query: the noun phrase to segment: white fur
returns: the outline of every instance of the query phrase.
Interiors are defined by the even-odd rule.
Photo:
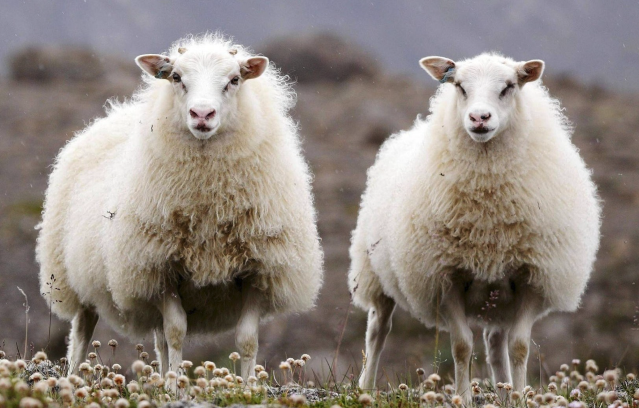
[[[451,333],[458,392],[467,392],[472,341],[471,322],[482,326],[495,381],[512,382],[520,390],[524,385],[531,325],[549,311],[571,311],[577,308],[591,272],[599,244],[600,204],[590,173],[570,139],[572,131],[559,106],[536,79],[542,74],[543,61],[520,63],[498,55],[484,54],[458,63],[437,57],[424,58],[421,65],[438,80],[446,81],[431,100],[431,115],[425,120],[418,119],[412,129],[392,136],[381,148],[375,164],[369,169],[367,186],[352,239],[349,284],[355,304],[369,311],[367,338],[367,364],[359,383],[364,388],[374,387],[377,363],[396,303],[428,326],[438,325]],[[475,135],[467,118],[476,111],[492,113],[487,123],[492,132]],[[491,291],[499,291],[495,300],[489,301]],[[503,98],[498,95],[511,83]],[[452,63],[453,71],[443,74]]]
[[[52,309],[61,318],[92,323],[91,312],[107,320],[113,328],[129,336],[140,337],[154,332],[161,361],[175,370],[181,359],[181,347],[186,333],[208,333],[226,330],[237,323],[236,343],[243,357],[242,375],[251,371],[257,351],[257,325],[260,319],[273,314],[305,311],[313,306],[322,282],[322,254],[316,227],[308,167],[302,156],[297,128],[288,114],[295,97],[286,80],[264,64],[257,70],[250,64],[268,62],[216,34],[176,41],[166,56],[138,56],[137,63],[153,75],[153,61],[170,61],[155,67],[179,72],[183,81],[172,81],[169,73],[159,72],[170,80],[143,75],[146,83],[127,104],[113,103],[105,118],[97,120],[72,139],[59,153],[50,179],[37,246],[42,292],[47,294],[51,275],[56,278]],[[217,111],[215,117],[203,121],[210,130],[200,131],[189,117],[189,109],[205,100]],[[72,337],[80,349],[68,351],[73,364],[84,358],[87,324],[73,324]],[[238,85],[229,82],[239,75]]]

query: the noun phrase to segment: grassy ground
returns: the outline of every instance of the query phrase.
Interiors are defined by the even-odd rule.
[[[380,390],[364,391],[358,388],[356,376],[348,376],[338,379],[329,374],[325,380],[305,368],[311,357],[305,354],[296,360],[290,358],[276,367],[256,367],[255,376],[244,379],[235,374],[239,357],[237,353],[230,354],[228,367],[218,367],[212,362],[202,362],[199,366],[185,360],[178,372],[170,371],[164,376],[159,375],[157,361],[149,361],[149,355],[140,344],[137,351],[140,359],[126,369],[117,364],[105,365],[99,353],[113,355],[117,344],[111,341],[105,351],[99,342],[93,342],[94,351],[90,352],[86,361],[79,365],[78,375],[69,374],[66,359],[51,363],[44,352],[37,352],[32,360],[8,360],[0,350],[0,408],[86,407],[144,408],[162,406],[176,401],[179,407],[194,406],[207,403],[223,407],[235,404],[256,405],[306,406],[319,408],[354,407],[404,408],[419,407],[429,408],[486,407],[506,406],[526,408],[562,406],[573,408],[597,407],[620,408],[639,408],[639,383],[633,373],[624,374],[617,370],[610,370],[600,373],[596,363],[592,359],[583,364],[578,360],[562,365],[558,371],[547,379],[548,386],[536,388],[528,386],[523,390],[513,390],[510,384],[492,384],[489,380],[474,379],[471,385],[472,402],[465,402],[463,396],[456,395],[453,385],[444,383],[438,373],[429,374],[423,369],[417,369],[418,384],[387,385]]]

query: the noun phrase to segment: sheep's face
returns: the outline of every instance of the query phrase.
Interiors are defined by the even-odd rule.
[[[484,54],[475,58],[457,63],[449,59],[438,57],[428,57],[420,60],[421,66],[434,78],[442,83],[449,83],[456,88],[456,109],[459,122],[474,141],[482,143],[490,140],[502,131],[507,128],[514,113],[517,108],[517,94],[526,83],[537,80],[542,74],[545,62],[538,60],[518,63],[500,56]]]
[[[237,95],[244,81],[259,77],[265,70],[268,64],[268,59],[264,57],[239,58],[234,50],[188,50],[180,48],[178,56],[172,58],[162,55],[142,55],[136,58],[136,63],[145,71],[159,80],[167,80],[172,83],[176,104],[188,129],[197,139],[206,140],[222,131],[236,120],[237,104]]]

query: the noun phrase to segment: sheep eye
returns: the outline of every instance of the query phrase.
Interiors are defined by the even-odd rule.
[[[514,88],[514,84],[513,83],[509,83],[501,92],[500,94],[500,98],[503,98],[508,93],[510,89]]]
[[[239,76],[236,76],[229,82],[233,85],[238,85],[239,81]]]
[[[178,83],[181,82],[181,78],[179,74],[175,73],[173,73],[172,77],[174,82]]]
[[[465,89],[459,84],[461,83],[455,83],[455,86],[459,89],[460,89],[461,92],[464,97],[468,96],[467,95]]]

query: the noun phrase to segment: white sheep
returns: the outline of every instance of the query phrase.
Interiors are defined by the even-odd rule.
[[[592,269],[600,239],[600,205],[595,186],[584,163],[570,139],[572,131],[558,104],[537,80],[543,73],[544,61],[517,62],[495,54],[485,54],[459,62],[439,57],[424,58],[419,63],[434,78],[442,83],[431,102],[429,118],[417,121],[412,129],[392,136],[383,146],[370,170],[357,224],[352,236],[349,284],[354,303],[369,312],[366,339],[366,363],[359,382],[362,388],[374,388],[379,357],[391,325],[391,317],[397,304],[429,327],[437,326],[450,332],[457,390],[469,398],[469,365],[473,343],[471,324],[482,326],[487,354],[495,381],[512,382],[519,391],[524,387],[531,329],[535,321],[550,312],[576,310]]]
[[[215,33],[177,41],[166,55],[140,55],[135,61],[145,72],[144,85],[128,103],[112,103],[105,118],[98,119],[72,139],[59,153],[49,181],[37,245],[41,289],[56,315],[72,321],[68,358],[72,367],[84,361],[87,345],[100,315],[119,332],[136,339],[154,332],[157,353],[163,370],[179,368],[185,334],[220,332],[236,326],[236,343],[241,355],[241,373],[244,378],[253,373],[258,345],[259,319],[277,314],[305,311],[313,306],[322,282],[323,262],[311,192],[309,168],[302,157],[297,127],[288,113],[296,98],[285,77],[280,76],[265,57],[257,56]]]

